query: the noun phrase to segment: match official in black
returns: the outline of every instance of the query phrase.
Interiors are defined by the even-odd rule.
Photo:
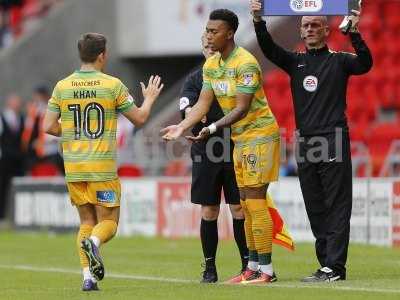
[[[202,218],[200,228],[200,234],[205,263],[205,268],[201,282],[206,283],[213,283],[218,281],[215,260],[218,242],[218,232],[217,221],[220,209],[221,193],[223,188],[226,203],[229,204],[233,219],[233,227],[234,237],[240,253],[242,264],[242,271],[247,267],[248,255],[244,226],[244,215],[241,208],[239,191],[237,186],[233,163],[233,149],[234,145],[230,138],[230,129],[221,128],[208,139],[193,143],[191,149],[191,157],[193,162],[192,171],[191,202],[200,205]],[[198,100],[203,84],[202,66],[188,76],[182,89],[180,101],[180,110],[183,118],[187,115]],[[217,101],[214,101],[209,111],[204,119],[193,127],[192,132],[194,136],[198,136],[199,132],[205,127],[222,118],[224,114]],[[203,54],[207,58],[214,54],[203,36]]]
[[[329,34],[328,20],[325,16],[304,16],[301,21],[300,34],[306,46],[306,51],[302,53],[287,51],[275,43],[267,30],[266,23],[259,15],[261,4],[256,0],[251,0],[250,4],[258,42],[265,56],[289,75],[294,106],[297,135],[297,158],[299,178],[303,196],[312,231],[316,239],[316,254],[321,267],[311,276],[304,278],[302,282],[327,282],[346,279],[346,263],[348,250],[352,204],[352,169],[349,132],[345,113],[346,105],[346,93],[349,76],[367,73],[373,65],[371,53],[357,29],[360,15],[359,11],[353,11],[354,15],[350,17],[352,24],[349,35],[356,54],[331,51],[325,42]]]

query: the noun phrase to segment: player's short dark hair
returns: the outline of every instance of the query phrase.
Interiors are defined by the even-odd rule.
[[[209,20],[220,20],[225,21],[234,32],[236,32],[238,28],[239,24],[239,20],[237,15],[233,12],[227,9],[216,9],[210,13]]]
[[[82,62],[87,63],[91,63],[95,62],[98,56],[106,51],[106,46],[107,40],[105,36],[101,34],[97,33],[84,33],[78,41],[78,45],[79,55]]]

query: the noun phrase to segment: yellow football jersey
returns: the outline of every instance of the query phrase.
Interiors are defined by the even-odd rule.
[[[109,181],[117,178],[116,154],[116,146],[117,114],[131,109],[135,104],[126,86],[118,79],[97,71],[77,71],[66,78],[58,82],[48,103],[48,110],[59,113],[61,120],[63,156],[67,182],[96,181]]]
[[[262,85],[262,74],[260,66],[254,56],[242,47],[236,47],[225,61],[223,61],[221,55],[217,54],[209,58],[204,65],[203,70],[203,89],[212,89],[225,115],[231,112],[236,106],[236,97],[237,93],[241,93],[254,94],[249,111],[246,117],[231,126],[232,130],[232,138],[236,146],[250,142],[266,140],[279,140],[279,128],[275,118],[270,109]]]

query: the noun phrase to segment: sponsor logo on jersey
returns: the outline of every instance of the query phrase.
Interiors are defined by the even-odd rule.
[[[323,7],[323,1],[321,0],[290,0],[290,7],[294,12],[299,13],[317,12],[321,10]]]
[[[306,77],[305,78],[303,82],[303,86],[306,91],[311,92],[315,92],[317,89],[318,85],[318,81],[317,77],[311,75]]]
[[[219,93],[223,94],[227,94],[228,90],[228,83],[224,81],[220,81],[215,84],[215,88]]]
[[[226,72],[227,76],[233,78],[231,77],[235,77],[235,69],[227,69]]]
[[[97,201],[103,203],[115,203],[116,201],[116,196],[114,191],[97,191],[96,194]]]

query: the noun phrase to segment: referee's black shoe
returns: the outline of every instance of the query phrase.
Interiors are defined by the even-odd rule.
[[[331,269],[327,267],[323,267],[310,276],[306,277],[301,280],[301,282],[308,283],[309,283],[332,282],[341,280],[345,280],[345,276],[342,274],[340,274]]]
[[[203,272],[202,273],[202,281],[201,279],[200,283],[215,283],[218,281],[218,277],[216,267],[214,266],[204,266],[205,268]]]

